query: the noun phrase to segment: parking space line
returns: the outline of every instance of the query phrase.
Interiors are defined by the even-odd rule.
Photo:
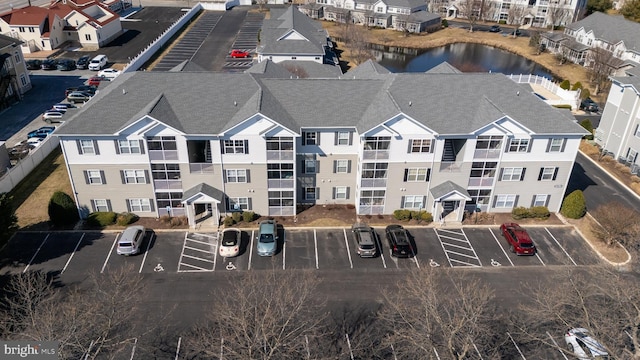
[[[106,258],[100,273],[104,273],[106,266],[116,244],[121,233],[118,233],[115,238],[111,248]]]
[[[316,269],[319,269],[319,265],[318,252],[317,241],[316,230],[314,227],[314,241],[315,255]]]
[[[453,254],[468,258],[472,259],[476,259],[478,258],[470,255],[460,253],[453,251],[447,250],[445,251],[449,254]],[[450,245],[449,243],[448,245]]]
[[[214,261],[203,258],[201,258],[184,254],[181,256],[184,257],[197,260],[200,261],[207,262],[213,264],[214,262]],[[185,265],[185,264],[181,262],[181,264]]]
[[[216,266],[217,262],[217,258],[219,253],[218,241],[222,241],[221,238],[220,233],[218,233],[217,236],[215,249],[213,265],[213,269],[211,270],[215,271]]]
[[[436,228],[433,228],[434,231],[445,254],[449,263],[450,267],[453,267],[451,260],[447,254],[447,250],[444,247],[444,245]],[[434,350],[435,352],[435,347]],[[437,351],[436,354],[437,356]]]
[[[546,265],[541,258],[538,253],[538,251],[536,251],[535,255],[544,267],[545,265],[546,267]]]
[[[282,254],[283,254],[282,261],[282,266],[283,270],[285,270],[285,266],[286,250],[286,236],[283,232],[283,245]]]
[[[457,238],[444,235],[440,235],[440,238],[449,240],[453,240],[463,243],[467,242],[463,239]],[[457,235],[461,235],[459,232]]]
[[[468,266],[477,267],[481,267],[481,265],[472,264],[462,261],[454,259],[450,259],[450,264],[453,268],[453,265],[451,265],[451,261],[462,264]]]
[[[457,235],[461,234],[457,232],[452,230],[444,229],[440,229],[438,230],[444,233],[448,233]]]
[[[46,241],[50,235],[51,234],[47,234],[47,235],[38,248],[29,262],[23,271],[24,274],[28,269],[31,264],[39,252]]]
[[[139,271],[139,273],[141,273],[148,253],[151,246],[152,241],[154,241],[154,235],[156,235],[152,233],[151,237],[147,245],[147,248],[143,257],[143,258]]]
[[[346,244],[349,260],[351,269],[353,269],[353,265],[352,258],[351,258],[347,235],[346,230],[347,229],[343,228],[344,237],[345,241],[345,246]]]
[[[507,253],[504,249],[502,245],[496,236],[493,232],[492,229],[489,229],[489,230],[492,235],[503,252],[505,256],[508,260],[510,262],[511,266],[514,266],[513,262],[512,262]]]
[[[132,360],[134,357],[135,352],[138,339],[136,338],[134,338],[134,343],[131,353],[130,360]]]
[[[185,232],[183,243],[182,251],[181,252],[178,262],[177,271],[180,272],[180,266],[182,263],[182,257],[184,253],[184,247],[186,246],[186,242],[188,234],[188,232]]]
[[[191,250],[205,253],[210,254],[210,251],[201,249],[188,246],[185,245],[184,248],[187,249]],[[190,238],[189,240],[191,240]]]
[[[383,252],[381,250],[380,252],[381,257],[383,264],[384,268],[386,269],[387,267]]]
[[[420,266],[417,258],[415,254],[415,251],[414,253],[412,248],[413,255],[412,259],[415,263],[418,269],[420,269]]]
[[[179,263],[179,266],[184,266],[193,268],[198,270],[178,270],[178,272],[201,272],[199,271],[205,272],[209,272],[210,270],[193,265],[185,263]]]
[[[181,343],[181,337],[179,337],[177,346],[176,350],[176,354],[174,360],[178,360],[179,356],[179,354]]]
[[[192,242],[201,244],[206,245],[210,245],[210,243],[206,242],[193,239],[189,238],[187,238],[188,240]]]
[[[549,333],[548,330],[546,333],[549,337],[556,347],[556,348],[561,354],[564,358],[565,360],[569,360],[555,340]]]
[[[454,244],[448,243],[447,242],[447,246],[451,247],[465,250],[469,250],[469,247],[462,246]],[[446,251],[456,253],[453,251]],[[471,257],[470,255],[469,257]]]
[[[251,268],[252,253],[253,249],[254,234],[255,230],[252,230],[250,240],[250,246],[248,266],[248,270],[252,269]]]
[[[77,243],[72,253],[65,264],[65,265],[61,271],[61,275],[65,271],[78,248],[83,239],[85,235],[85,233],[83,233],[81,237]]]
[[[527,360],[516,343],[509,332],[507,332],[507,334],[509,338],[513,344],[516,348],[518,352],[522,358],[523,360]]]
[[[564,248],[546,227],[545,228],[545,229],[548,233],[554,240],[557,244],[563,251],[575,266],[577,266],[577,264],[568,253]]]

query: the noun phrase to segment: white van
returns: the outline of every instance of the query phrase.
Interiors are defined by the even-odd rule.
[[[90,62],[88,66],[89,70],[98,71],[102,69],[107,65],[108,59],[106,55],[96,55]]]
[[[117,248],[117,255],[134,255],[139,253],[141,244],[145,236],[146,230],[143,226],[128,226],[124,231],[118,241]]]

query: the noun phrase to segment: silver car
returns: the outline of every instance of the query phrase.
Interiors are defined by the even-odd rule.
[[[581,359],[609,359],[609,355],[605,347],[595,339],[591,337],[588,330],[584,328],[574,328],[567,331],[565,335],[565,340],[570,351],[572,351],[577,358]]]
[[[143,226],[128,226],[124,231],[118,240],[117,249],[117,255],[134,255],[140,253],[140,247],[145,236],[146,230]]]
[[[276,222],[273,220],[265,220],[260,223],[259,228],[259,234],[257,238],[257,252],[259,256],[272,256],[275,254],[277,247],[277,238],[278,240]]]
[[[357,252],[360,257],[375,257],[377,253],[376,239],[374,230],[366,224],[357,223],[352,226],[352,231],[355,237],[357,245]]]

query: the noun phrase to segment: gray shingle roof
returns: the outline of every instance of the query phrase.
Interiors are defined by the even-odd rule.
[[[430,191],[434,199],[439,199],[454,192],[458,192],[468,197],[470,197],[466,189],[458,185],[451,181],[447,181],[435,186],[430,189]]]
[[[367,79],[383,78],[391,72],[383,66],[370,59],[352,69],[347,72],[344,76],[344,78]]]
[[[183,194],[182,201],[185,201],[195,195],[201,193],[217,200],[221,202],[224,201],[225,197],[224,193],[218,189],[204,183],[201,183],[187,190]]]
[[[280,79],[259,78],[249,74],[232,74],[201,72],[136,72],[121,75],[93,98],[69,121],[58,131],[59,135],[103,135],[115,134],[128,125],[147,114],[187,134],[211,135],[220,134],[259,112],[295,132],[304,127],[356,127],[361,134],[402,112],[440,134],[467,134],[508,115],[537,134],[555,134],[560,133],[583,134],[585,130],[563,113],[543,102],[530,91],[501,74],[389,74],[379,79]]]
[[[4,35],[0,34],[0,49],[4,48],[8,46],[14,45],[19,45],[23,43],[23,42],[17,39]]]
[[[623,77],[611,77],[612,80],[621,84],[626,85],[631,85],[635,89],[636,93],[640,95],[640,76],[627,76]]]
[[[428,73],[433,74],[440,73],[438,74],[455,73],[461,73],[461,71],[457,69],[457,68],[445,61],[441,63],[430,69],[425,72]]]
[[[324,53],[324,46],[327,41],[327,33],[322,27],[320,23],[309,18],[294,6],[289,6],[281,15],[280,12],[271,10],[271,19],[264,20],[260,33],[261,43],[260,52],[264,55],[290,54],[307,55],[315,55],[322,56]],[[289,39],[283,40],[282,37],[292,32],[296,32],[306,39],[298,40]]]
[[[288,70],[294,77],[323,78],[337,78],[342,75],[340,67],[328,64],[322,64],[311,61],[306,61],[286,60],[278,64]]]
[[[627,20],[622,16],[614,16],[599,12],[594,13],[577,22],[568,25],[567,28],[574,30],[578,30],[583,27],[586,31],[592,31],[597,39],[601,39],[613,44],[623,41],[627,49],[633,49],[640,52],[640,23]]]

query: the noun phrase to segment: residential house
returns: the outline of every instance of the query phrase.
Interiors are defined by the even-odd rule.
[[[595,12],[589,16],[566,27],[563,33],[541,33],[541,42],[552,52],[564,54],[566,58],[573,62],[587,66],[591,65],[594,61],[607,63],[612,70],[612,74],[620,76],[628,69],[632,67],[638,67],[640,63],[640,23],[627,20],[620,16],[613,16],[599,12]],[[592,50],[596,48],[603,50],[596,52]]]
[[[294,78],[270,60],[263,72],[235,74],[199,72],[137,72],[122,74],[92,99],[58,131],[75,199],[82,217],[93,211],[131,211],[140,216],[187,215],[192,226],[202,214],[211,213],[216,217],[236,211],[253,211],[262,215],[295,216],[300,205],[353,204],[358,214],[391,214],[398,209],[425,210],[433,213],[437,220],[461,221],[464,211],[509,212],[516,206],[546,206],[552,211],[559,210],[584,130],[569,113],[547,105],[530,91],[501,74],[463,74],[452,72],[392,74],[368,62],[339,78]]]
[[[21,49],[21,42],[13,38],[2,35],[0,35],[0,111],[13,103],[21,99],[24,93],[31,89],[32,86]]]
[[[122,29],[119,15],[110,10],[107,5],[97,1],[75,2],[69,0],[55,1],[47,8],[35,6],[28,6],[11,10],[0,15],[0,33],[18,39],[23,42],[22,47],[23,53],[29,53],[44,50],[49,51],[59,48],[65,44],[94,49],[104,46],[122,33]]]

